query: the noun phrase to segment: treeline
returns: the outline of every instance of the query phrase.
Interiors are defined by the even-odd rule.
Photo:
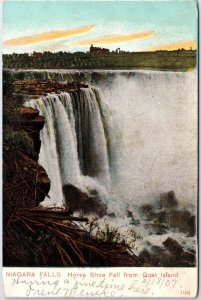
[[[60,52],[54,53],[48,52],[44,52],[41,57],[35,57],[26,53],[22,54],[18,54],[14,53],[10,55],[3,55],[3,68],[29,68],[46,69],[53,68],[51,69],[82,68],[89,68],[102,67],[101,63],[97,56],[95,60],[94,60],[91,54],[82,52],[76,53]]]
[[[58,53],[45,52],[36,57],[27,53],[21,54],[3,54],[3,67],[5,68],[28,69],[26,68],[35,69],[147,69],[170,70],[186,70],[195,68],[196,64],[196,50],[178,50],[176,51],[167,51],[145,52],[135,52],[99,54],[95,54],[80,52],[71,53],[65,52],[56,52]]]

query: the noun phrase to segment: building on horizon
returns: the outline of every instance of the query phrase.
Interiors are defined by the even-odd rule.
[[[34,57],[38,58],[42,58],[43,57],[43,53],[39,52],[35,52],[35,50],[32,55]]]
[[[110,52],[109,49],[99,47],[95,47],[94,48],[93,43],[90,48],[90,53],[98,53],[96,54],[109,53]]]

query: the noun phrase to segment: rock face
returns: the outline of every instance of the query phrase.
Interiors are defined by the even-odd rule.
[[[39,116],[39,111],[35,109],[27,107],[22,107],[24,108],[18,108],[17,110],[21,116],[22,121],[21,122],[18,128],[21,130],[22,130],[29,134],[29,135],[33,141],[33,144],[36,155],[36,159],[37,161],[38,157],[40,150],[41,145],[40,136],[40,129],[41,131],[44,126],[44,123],[45,121],[43,116]]]
[[[35,109],[28,107],[24,107],[22,108],[18,108],[18,112],[20,113],[22,121],[20,125],[19,124],[19,129],[25,131],[30,137],[33,141],[33,145],[36,155],[36,161],[38,160],[41,144],[40,135],[40,131],[43,129],[45,121],[44,117],[39,115],[39,111]],[[25,163],[29,166],[30,170],[34,170],[37,174],[37,179],[36,184],[37,182],[36,191],[36,201],[38,204],[44,200],[45,196],[47,196],[49,192],[50,188],[50,181],[44,168],[37,163],[34,163],[32,160],[33,157],[29,158],[28,156],[24,156]]]
[[[29,98],[31,99],[36,98],[47,95],[49,93],[54,93],[58,94],[62,92],[77,91],[78,91],[82,88],[87,88],[88,86],[86,84],[74,81],[66,83],[62,83],[56,82],[52,80],[15,80],[14,83],[14,92],[13,94],[15,98]]]
[[[76,211],[80,210],[81,211],[85,214],[92,212],[96,213],[99,217],[101,217],[105,215],[107,211],[107,208],[105,204],[103,204],[97,196],[90,195],[85,192],[82,191],[77,187],[71,184],[67,184],[63,186],[63,193],[65,197],[66,206],[72,210],[72,211]]]
[[[39,205],[49,193],[50,187],[50,180],[44,168],[38,164],[37,160],[40,149],[40,131],[44,125],[44,118],[39,115],[39,111],[31,108],[21,108],[16,110],[18,111],[20,116],[20,123],[16,125],[15,132],[20,132],[18,133],[26,132],[29,138],[33,141],[34,153],[28,152],[26,148],[20,145],[13,148],[9,146],[4,147],[4,215],[9,216],[11,212],[15,209],[23,207],[35,207]]]
[[[50,189],[50,181],[44,168],[40,165],[34,160],[23,153],[19,152],[17,156],[18,173],[14,178],[17,182],[21,178],[27,186],[29,186],[28,190],[25,190],[29,193],[23,195],[23,190],[19,191],[16,188],[15,192],[16,196],[19,194],[19,197],[15,198],[19,198],[18,206],[21,207],[35,207],[39,205],[44,199],[47,196]],[[20,195],[21,196],[21,200],[20,202]]]

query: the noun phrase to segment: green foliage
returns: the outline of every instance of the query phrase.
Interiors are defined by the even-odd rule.
[[[110,225],[109,224],[105,224],[105,227],[101,228],[98,228],[96,235],[96,237],[97,239],[107,243],[113,243],[117,244],[118,243],[122,243],[122,238],[119,232],[118,233],[118,229],[114,228]]]
[[[4,102],[3,111],[3,122],[4,126],[8,126],[15,127],[19,126],[22,122],[23,121],[22,118],[21,114],[16,110],[16,106],[15,103],[11,103],[7,102],[6,105]]]
[[[137,234],[132,228],[128,228],[124,233],[120,233],[118,228],[115,228],[111,225],[107,223],[104,224],[104,226],[100,226],[97,222],[98,219],[94,219],[89,225],[89,231],[90,235],[95,236],[95,239],[97,239],[97,241],[109,244],[116,244],[114,245],[120,244],[124,246],[130,250],[132,250],[135,248],[136,240],[141,238]]]
[[[21,130],[12,130],[14,129],[10,126],[6,126],[4,128],[3,143],[4,147],[6,147],[7,150],[9,148],[12,152],[12,148],[14,152],[17,146],[19,148],[22,150],[27,153],[33,155],[31,156],[35,155],[33,141],[31,138],[25,131]]]
[[[8,97],[12,95],[13,89],[13,77],[12,73],[8,72],[7,73],[4,69],[3,74],[3,97]]]
[[[29,135],[23,130],[18,127],[23,124],[24,120],[21,114],[17,111],[18,103],[14,101],[12,96],[13,76],[8,72],[3,72],[3,91],[4,89],[3,96],[3,144],[4,150],[10,150],[14,152],[16,151],[16,147],[22,151],[23,151],[34,156],[36,155],[34,150],[33,141]]]
[[[37,58],[27,54],[8,54],[3,56],[3,64],[4,68],[34,68],[41,69],[45,68],[58,69],[77,69],[81,68],[90,69],[147,69],[170,70],[181,70],[185,71],[196,67],[196,50],[177,50],[175,51],[167,51],[145,52],[128,52],[116,53],[111,52],[107,54],[95,54],[80,52],[71,53],[65,52],[60,52],[54,53],[48,52],[44,52],[41,58]]]
[[[11,126],[15,126],[20,124],[21,120],[21,115],[17,112],[16,108],[19,106],[17,102],[13,98],[13,83],[14,79],[12,74],[11,72],[3,71],[3,122],[4,126],[8,125]]]

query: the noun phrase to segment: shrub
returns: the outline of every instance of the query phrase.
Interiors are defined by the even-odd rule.
[[[140,237],[132,228],[128,228],[125,232],[119,232],[119,228],[115,228],[111,225],[107,223],[104,224],[104,226],[99,226],[101,225],[97,223],[98,219],[96,217],[94,220],[89,223],[89,227],[88,232],[89,230],[90,235],[93,235],[97,241],[102,242],[107,244],[111,244],[118,245],[118,244],[122,245],[127,248],[127,249],[132,250],[135,248],[136,240],[141,238]]]

